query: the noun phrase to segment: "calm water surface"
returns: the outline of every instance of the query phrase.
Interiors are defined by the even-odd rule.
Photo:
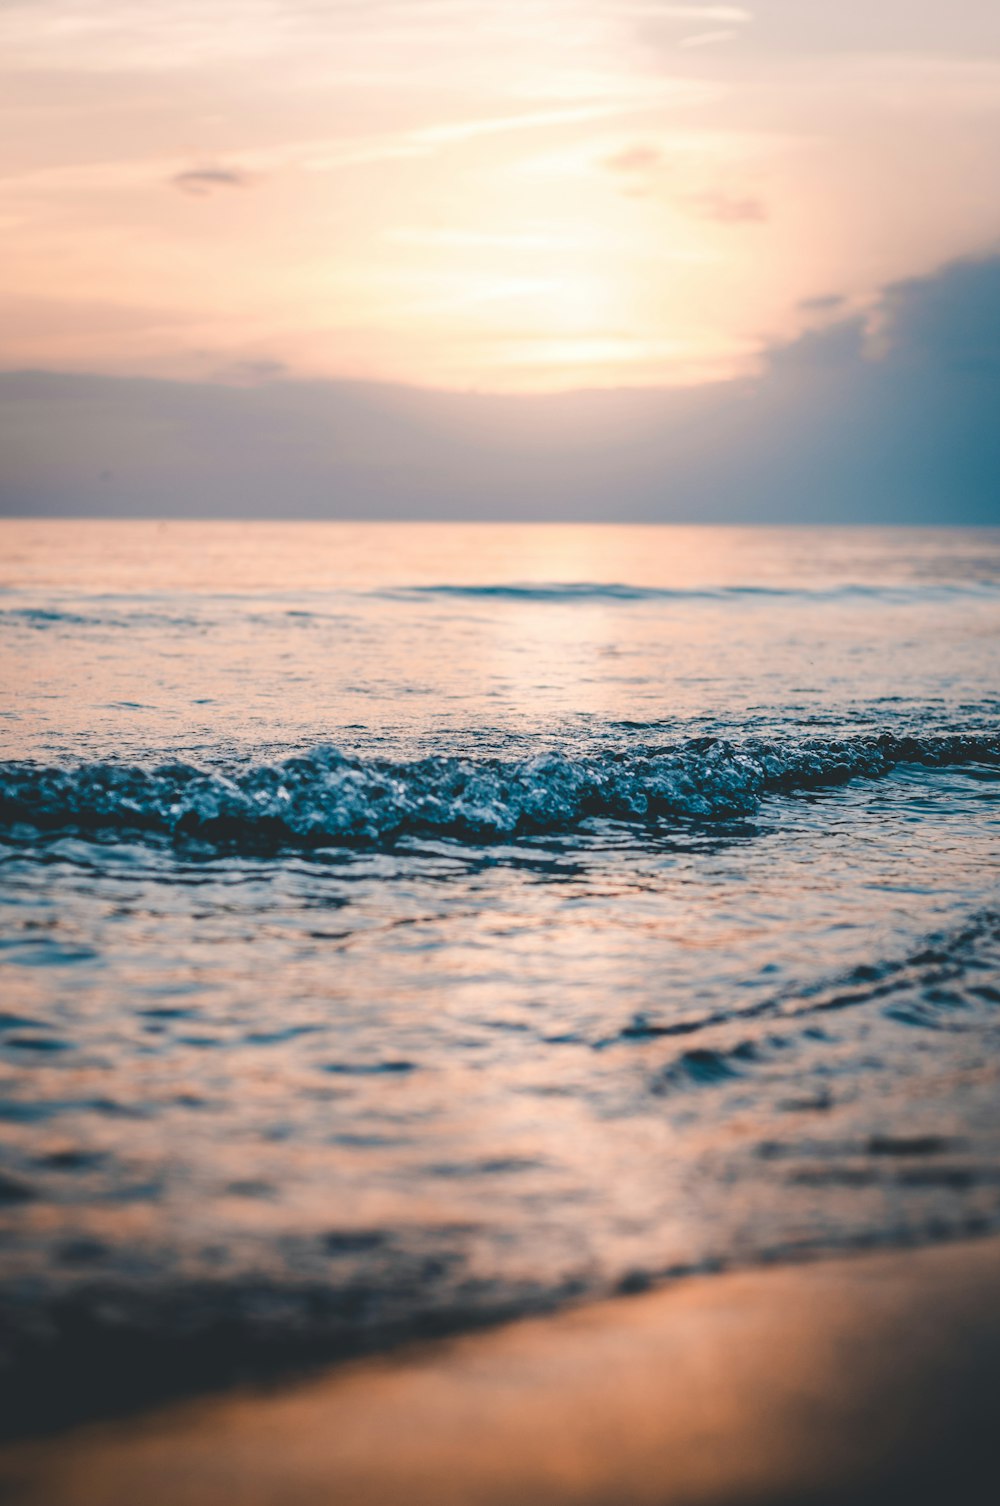
[[[698,1271],[880,1244],[914,1243],[1000,1228],[1000,901],[998,895],[1000,532],[351,525],[45,523],[0,524],[0,914],[0,1291],[9,1428],[126,1405],[159,1392],[249,1374]]]

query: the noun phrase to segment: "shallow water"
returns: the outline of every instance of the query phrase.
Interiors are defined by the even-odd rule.
[[[1000,1228],[1000,900],[998,894],[1000,531],[9,523],[2,525],[0,783],[3,1004],[0,1016],[0,1286],[16,1429],[312,1356],[319,1358],[684,1273],[875,1244],[913,1243]]]

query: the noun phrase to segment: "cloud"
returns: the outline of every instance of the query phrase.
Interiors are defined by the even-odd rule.
[[[630,13],[635,21],[640,40],[660,51],[672,52],[676,49],[695,50],[727,43],[743,35],[745,29],[754,19],[754,12],[742,6],[710,5],[667,5],[644,4],[633,7]],[[688,22],[687,35],[678,35],[678,26]],[[690,23],[698,24],[701,29],[690,31]]]
[[[652,145],[638,144],[617,152],[606,158],[604,164],[610,171],[627,175],[642,174],[659,168],[664,163],[664,156],[660,148]]]
[[[797,306],[800,311],[807,313],[827,313],[843,308],[846,302],[844,295],[836,293],[811,297],[800,300]]]
[[[449,121],[370,138],[345,146],[334,143],[327,147],[319,142],[301,161],[311,171],[324,172],[376,162],[421,157],[480,138],[582,125],[596,121],[644,114],[654,106],[699,104],[715,96],[715,87],[697,81],[671,80],[646,90],[636,88],[619,98],[603,99],[589,103]]]
[[[447,123],[419,128],[409,133],[409,140],[420,144],[435,145],[461,142],[482,136],[528,130],[543,127],[582,123],[635,111],[649,101],[628,96],[627,98],[552,109],[537,110]]]
[[[681,39],[677,45],[684,49],[693,49],[720,44],[734,39],[740,34],[731,28],[726,30],[717,30],[695,34]]]
[[[746,24],[753,20],[753,11],[743,6],[704,4],[666,4],[647,3],[631,6],[632,15],[660,21],[696,21],[708,24],[716,23],[729,26]]]
[[[1000,261],[999,255],[947,265],[931,276],[891,284],[878,296],[872,317],[846,311],[764,352],[757,375],[689,388],[599,391],[512,397],[441,392],[377,384],[275,380],[265,359],[243,362],[241,379],[222,385],[38,373],[0,374],[0,512],[19,515],[439,518],[815,523],[1000,524]],[[877,349],[869,337],[873,316],[881,333]]]
[[[769,217],[769,209],[758,197],[747,195],[733,195],[719,191],[691,196],[688,202],[702,218],[726,224],[764,223]]]
[[[769,218],[768,208],[760,198],[747,194],[735,194],[717,190],[683,196],[677,202],[701,218],[725,224],[739,224],[762,223]],[[650,191],[652,176],[666,167],[668,159],[661,148],[653,144],[639,142],[624,148],[603,159],[603,167],[627,180],[629,194],[642,195]]]
[[[579,242],[575,235],[542,226],[511,232],[499,231],[495,232],[452,226],[399,226],[385,231],[385,239],[399,245],[466,250],[484,249],[516,252],[521,251],[573,249]]]
[[[190,196],[207,196],[219,189],[248,186],[252,181],[251,177],[241,170],[217,165],[206,165],[201,167],[185,170],[172,176],[169,182],[180,191]]]
[[[262,357],[238,360],[220,367],[216,374],[216,380],[227,384],[253,386],[282,380],[290,374],[290,369],[286,362],[272,358]]]
[[[991,259],[966,260],[952,265],[945,276],[897,281],[886,288],[876,323],[876,334],[887,359],[960,370],[1000,373],[1000,254]],[[997,410],[1000,421],[1000,401]]]

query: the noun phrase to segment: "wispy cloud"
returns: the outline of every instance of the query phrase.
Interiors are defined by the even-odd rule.
[[[296,372],[402,377],[426,383],[489,384],[498,340],[523,354],[537,342],[569,342],[596,381],[601,352],[616,373],[615,340],[639,338],[729,351],[734,340],[825,328],[842,310],[795,307],[805,295],[846,288],[849,309],[862,308],[874,282],[904,277],[981,243],[997,229],[989,193],[1000,141],[1000,73],[986,0],[865,6],[784,0],[302,0],[0,0],[0,223],[4,237],[3,348],[12,348],[10,305],[23,306],[19,360],[91,361],[107,369],[188,372],[194,357],[229,381],[255,379],[234,361],[283,356]],[[101,311],[90,328],[70,329],[64,301],[71,295],[111,309],[131,300],[154,312],[126,329]],[[536,375],[562,384],[562,357]]]
[[[706,24],[735,25],[748,23],[753,20],[753,12],[745,6],[682,4],[636,4],[629,8],[630,14],[645,19],[661,21],[696,21]]]
[[[604,165],[613,172],[626,175],[643,174],[655,170],[663,164],[664,158],[662,150],[658,146],[638,144],[623,149],[612,154],[604,159]]]
[[[122,71],[156,72],[294,58],[304,65],[310,56],[337,44],[396,53],[422,51],[427,57],[437,47],[449,48],[464,29],[502,48],[558,36],[569,27],[580,37],[611,25],[652,22],[671,25],[740,26],[753,18],[750,10],[738,5],[685,3],[657,4],[652,0],[547,0],[547,4],[514,0],[501,7],[478,0],[351,0],[231,0],[226,4],[205,4],[203,0],[104,0],[98,4],[67,0],[5,0],[0,6],[0,46],[7,68],[52,67],[71,72],[80,67],[111,74]]]
[[[751,195],[737,195],[716,191],[691,196],[688,202],[697,214],[704,218],[724,224],[764,223],[769,217],[768,208],[761,199]]]
[[[651,87],[634,89],[631,94],[574,105],[464,119],[418,127],[411,130],[374,137],[326,150],[314,150],[304,164],[312,170],[324,170],[379,161],[428,155],[439,149],[460,145],[478,138],[551,129],[622,117],[639,116],[661,107],[700,103],[715,96],[715,87],[701,82],[671,79],[657,82]]]
[[[534,111],[434,125],[411,132],[408,139],[413,142],[434,145],[463,141],[486,135],[583,122],[629,112],[637,108],[633,100],[618,100],[577,106]]]
[[[740,34],[734,29],[724,29],[698,33],[681,39],[677,45],[684,49],[694,49],[716,45],[735,39]]]
[[[206,165],[199,167],[185,170],[173,175],[169,181],[178,190],[190,196],[204,197],[220,189],[247,187],[253,181],[249,175],[238,169],[216,165]]]
[[[761,199],[749,193],[734,193],[718,189],[679,194],[675,183],[670,197],[681,207],[703,219],[725,224],[761,223],[769,219],[769,211]],[[662,176],[670,161],[662,147],[652,143],[636,142],[603,158],[603,167],[624,178],[629,196],[643,196],[652,191],[655,179]]]
[[[396,244],[423,247],[469,250],[534,251],[566,248],[575,244],[575,238],[565,233],[556,233],[544,229],[513,232],[493,232],[453,227],[404,227],[387,230],[386,238]]]

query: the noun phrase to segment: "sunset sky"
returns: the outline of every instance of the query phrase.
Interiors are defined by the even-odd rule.
[[[859,316],[877,344],[880,289],[1000,245],[1000,5],[990,0],[755,0],[748,5],[642,0],[44,0],[0,0],[0,367],[244,385],[291,378],[362,378],[485,392],[697,384],[756,371],[765,350],[846,315]]]

